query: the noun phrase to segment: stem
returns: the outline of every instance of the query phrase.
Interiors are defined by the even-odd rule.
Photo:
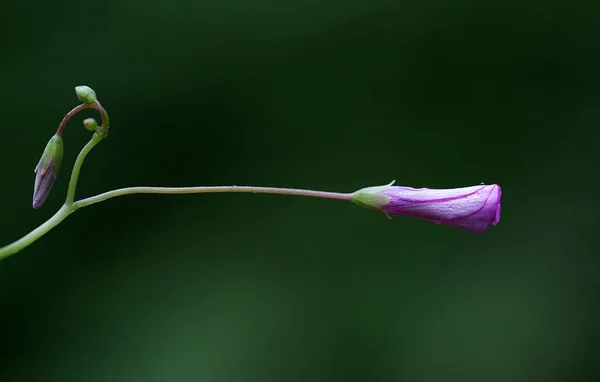
[[[20,239],[4,247],[0,248],[0,260],[18,252],[25,248],[44,235],[64,220],[68,216],[75,211],[75,207],[63,205],[50,219]]]
[[[339,193],[299,189],[268,187],[240,186],[207,186],[205,187],[132,187],[119,189],[110,191],[78,201],[72,205],[76,208],[80,208],[92,205],[115,197],[134,194],[187,194],[210,193],[251,193],[289,195],[305,196],[332,199],[345,200],[352,200],[352,194],[348,193]]]
[[[95,100],[93,105],[92,107],[99,111],[101,115],[102,123],[101,127],[104,132],[104,136],[108,133],[109,123],[109,118],[108,114],[101,104],[98,100]]]
[[[76,107],[66,114],[60,124],[56,134],[60,136],[63,132],[65,126],[72,116],[84,109],[91,108],[97,109],[100,113],[102,118],[102,124],[93,135],[91,139],[81,150],[74,164],[70,179],[65,203],[50,219],[20,239],[0,249],[0,260],[18,252],[28,246],[51,230],[77,209],[95,204],[115,197],[133,194],[185,194],[208,193],[252,193],[293,195],[345,200],[352,200],[352,194],[298,189],[269,187],[237,186],[180,187],[131,187],[114,190],[74,202],[76,188],[82,165],[88,153],[107,135],[109,126],[109,116],[98,100],[91,104],[83,104]]]
[[[57,130],[56,135],[62,135],[64,128],[69,120],[80,111],[89,108],[97,109],[100,113],[103,120],[102,131],[94,133],[91,139],[83,148],[80,152],[75,162],[70,179],[66,200],[63,206],[49,219],[44,223],[20,239],[6,246],[0,248],[0,260],[18,252],[31,244],[64,220],[68,216],[75,211],[78,207],[73,205],[74,198],[81,167],[89,151],[105,136],[108,129],[108,114],[99,102],[96,101],[92,104],[82,104],[74,108],[64,116]]]
[[[84,160],[89,152],[103,137],[100,133],[94,133],[91,139],[80,152],[75,162],[72,172],[65,203],[51,218],[22,238],[4,247],[0,248],[0,260],[18,252],[31,244],[64,220],[68,216],[80,207],[73,204],[73,200],[80,171]]]
[[[82,164],[90,150],[98,143],[103,139],[103,135],[99,133],[94,133],[90,141],[83,147],[78,156],[76,160],[72,171],[71,176],[69,183],[65,205],[70,207],[73,203],[77,184]]]
[[[31,244],[56,226],[77,209],[99,203],[115,197],[134,194],[187,194],[210,193],[250,193],[292,195],[344,200],[352,200],[352,194],[288,188],[241,186],[218,186],[196,187],[131,187],[114,190],[80,200],[76,202],[72,202],[81,165],[88,152],[101,140],[102,136],[97,133],[87,145],[81,151],[75,163],[69,186],[68,194],[71,198],[69,203],[69,198],[57,213],[47,221],[27,235],[13,243],[0,249],[0,260],[20,251]]]
[[[81,111],[88,108],[93,107],[93,104],[81,104],[73,109],[65,115],[59,126],[57,130],[56,135],[62,135],[64,128],[65,127],[67,122],[76,114]]]
[[[102,125],[100,127],[103,132],[103,135],[106,135],[108,130],[109,124],[109,118],[108,114],[99,101],[95,100],[93,104],[82,104],[76,107],[66,114],[60,124],[57,130],[56,135],[61,136],[67,123],[72,117],[82,110],[90,108],[98,110],[101,116],[102,121]]]

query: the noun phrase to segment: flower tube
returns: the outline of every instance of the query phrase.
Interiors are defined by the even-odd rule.
[[[393,186],[394,181],[388,185],[364,188],[353,193],[352,201],[364,207],[377,209],[389,216],[407,216],[465,230],[476,235],[482,235],[490,225],[496,225],[500,219],[500,209],[501,189],[499,185],[483,185],[451,189],[432,189],[422,188],[418,189],[407,187]]]

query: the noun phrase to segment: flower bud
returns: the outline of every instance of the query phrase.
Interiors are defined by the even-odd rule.
[[[95,131],[97,127],[97,123],[95,119],[91,118],[88,118],[83,121],[83,123],[84,127],[89,131]]]
[[[377,209],[388,215],[399,215],[411,217],[461,229],[479,235],[483,234],[490,225],[496,225],[500,219],[500,210],[501,188],[497,184],[491,185],[483,185],[452,189],[416,189],[408,187],[393,186],[393,182],[386,186],[370,187],[359,190],[352,194],[352,201],[364,207]]]
[[[87,86],[78,86],[75,88],[77,96],[81,102],[88,104],[92,104],[97,99],[96,94],[93,89]]]
[[[63,151],[63,141],[61,135],[54,135],[49,141],[35,170],[36,175],[34,184],[33,203],[33,208],[38,209],[43,205],[47,198],[57,176],[62,161]]]

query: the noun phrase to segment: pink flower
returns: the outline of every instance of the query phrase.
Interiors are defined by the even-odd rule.
[[[368,187],[355,192],[352,199],[356,203],[362,206],[380,210],[389,216],[398,215],[411,217],[461,229],[481,236],[490,225],[496,225],[500,219],[500,210],[501,188],[498,184],[476,186],[452,189],[430,189],[424,188],[418,189],[407,187],[393,186],[393,182],[386,186]]]

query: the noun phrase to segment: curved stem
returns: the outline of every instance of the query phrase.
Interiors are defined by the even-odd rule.
[[[331,199],[348,200],[352,200],[352,194],[348,193],[339,193],[309,190],[299,189],[268,187],[240,186],[207,186],[205,187],[132,187],[119,189],[110,191],[75,202],[72,206],[79,208],[89,206],[115,197],[134,194],[187,194],[210,193],[251,193],[291,195],[315,197]]]
[[[68,216],[79,208],[88,206],[119,196],[134,194],[186,194],[209,193],[252,193],[293,195],[345,200],[352,200],[352,194],[288,188],[241,186],[176,187],[131,187],[114,190],[74,202],[77,183],[82,165],[87,155],[92,149],[97,144],[107,135],[109,126],[109,118],[107,112],[97,100],[92,104],[82,104],[70,111],[63,119],[56,134],[61,135],[66,124],[73,115],[86,108],[94,108],[100,112],[102,119],[102,124],[93,135],[91,139],[80,152],[74,164],[70,179],[65,204],[50,219],[20,239],[0,249],[0,260],[18,252],[31,244],[64,220]]]
[[[107,136],[109,127],[109,118],[108,114],[101,104],[98,100],[95,100],[91,107],[99,111],[102,120],[102,124],[96,128],[96,132],[99,134],[103,137]]]
[[[49,219],[44,223],[20,239],[4,247],[0,248],[0,260],[18,252],[31,244],[64,220],[64,219],[80,207],[73,205],[74,197],[77,183],[82,164],[90,150],[104,137],[98,133],[94,133],[91,139],[80,152],[75,162],[72,172],[67,194],[67,198],[64,205]]]
[[[101,104],[98,100],[95,100],[93,106],[96,110],[98,110],[101,115],[102,123],[101,127],[102,127],[105,132],[105,135],[108,131],[109,125],[109,118],[108,114]]]
[[[56,135],[62,135],[64,128],[65,127],[67,122],[76,114],[81,111],[85,109],[93,107],[93,104],[81,104],[73,109],[65,115],[59,126],[57,130]]]
[[[65,205],[70,207],[73,203],[74,198],[81,167],[87,155],[92,148],[103,139],[103,135],[97,132],[98,133],[94,133],[90,141],[83,147],[78,156],[76,160],[72,171],[71,176],[69,183]]]
[[[67,123],[71,118],[82,110],[90,108],[98,110],[101,116],[102,124],[100,128],[104,135],[106,135],[108,131],[109,123],[109,118],[108,114],[99,101],[95,100],[93,104],[82,104],[74,108],[65,115],[58,128],[56,134],[57,135],[61,136]]]
[[[0,260],[5,258],[20,251],[28,246],[44,235],[60,223],[75,210],[75,208],[63,205],[50,219],[20,239],[4,247],[0,248]]]
[[[78,209],[102,202],[115,197],[134,194],[187,194],[210,193],[254,193],[304,196],[343,200],[352,200],[352,194],[288,188],[241,186],[217,186],[195,187],[131,187],[114,190],[80,200],[76,202],[72,202],[81,165],[87,154],[102,138],[97,132],[90,142],[83,148],[76,161],[71,178],[68,193],[71,197],[71,203],[65,203],[58,212],[47,221],[27,235],[13,243],[0,249],[0,260],[16,253],[31,244],[49,231]]]
[[[61,222],[79,207],[73,204],[77,183],[82,165],[89,151],[108,133],[109,123],[109,119],[108,114],[97,99],[93,104],[82,104],[76,107],[66,114],[60,124],[55,135],[62,135],[64,128],[69,120],[80,111],[89,108],[97,109],[101,113],[102,124],[94,134],[91,139],[83,148],[80,152],[74,164],[69,183],[66,200],[63,206],[49,219],[44,223],[20,239],[6,246],[0,248],[0,260],[20,251],[44,235]]]

